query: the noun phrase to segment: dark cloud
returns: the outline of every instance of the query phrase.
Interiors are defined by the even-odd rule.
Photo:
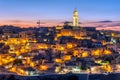
[[[107,20],[103,21],[99,21],[99,23],[111,23],[113,21]]]

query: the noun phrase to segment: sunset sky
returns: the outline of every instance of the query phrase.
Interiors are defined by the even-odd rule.
[[[36,26],[36,21],[39,20],[41,21],[41,25],[44,26],[53,26],[58,24],[60,25],[65,21],[72,21],[72,17],[73,11],[76,7],[79,13],[79,21],[82,22],[87,22],[100,21],[107,20],[116,21],[120,21],[120,0],[0,0],[0,25],[18,25],[23,27],[32,26]]]

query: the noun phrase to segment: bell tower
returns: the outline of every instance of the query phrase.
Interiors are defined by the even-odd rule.
[[[79,20],[78,15],[78,11],[75,9],[73,13],[73,23],[72,21],[73,25],[73,26],[77,27],[79,23],[79,22],[78,18]]]

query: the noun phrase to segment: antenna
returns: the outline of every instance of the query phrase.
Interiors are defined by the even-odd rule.
[[[40,26],[40,21],[41,20],[37,21],[37,24],[39,28]]]

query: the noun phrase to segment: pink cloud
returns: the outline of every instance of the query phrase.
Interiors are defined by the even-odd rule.
[[[99,30],[103,29],[106,30],[115,30],[120,31],[120,21],[115,21],[111,22],[86,22],[79,24],[79,26],[84,27],[95,27]],[[37,27],[38,25],[37,24],[37,20],[35,21],[36,20],[31,21],[33,20],[3,20],[5,21],[0,20],[0,25],[11,25],[23,27]],[[52,27],[57,25],[61,25],[62,26],[64,24],[62,20],[58,21],[59,20],[43,20],[39,23],[41,23],[40,26],[45,27],[43,26],[48,27]]]

